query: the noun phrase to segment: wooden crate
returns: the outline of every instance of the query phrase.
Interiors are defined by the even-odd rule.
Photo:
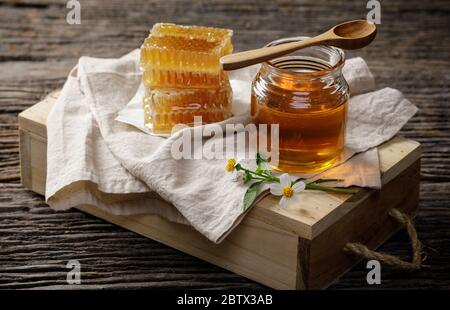
[[[189,226],[173,223],[155,215],[115,216],[88,205],[78,206],[80,210],[155,240],[276,289],[312,289],[325,288],[356,264],[358,260],[343,251],[346,242],[360,242],[372,249],[377,248],[401,227],[387,215],[391,208],[398,208],[413,216],[418,206],[420,163],[421,148],[419,143],[398,136],[378,147],[382,172],[382,190],[362,189],[354,195],[333,194],[324,192],[305,191],[303,200],[308,204],[304,208],[283,210],[278,207],[278,200],[273,197],[266,197],[253,208],[239,226],[219,245],[212,243]],[[21,176],[23,185],[40,194],[45,193],[46,159],[46,116],[56,100],[58,92],[53,92],[46,99],[19,114]]]

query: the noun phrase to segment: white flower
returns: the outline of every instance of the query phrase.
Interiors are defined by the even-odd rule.
[[[280,183],[274,183],[270,185],[270,191],[272,195],[278,196],[282,196],[279,203],[282,208],[287,208],[290,200],[294,194],[294,193],[298,193],[304,190],[307,185],[302,181],[297,182],[293,185],[293,180],[289,174],[286,173],[280,176]]]
[[[237,181],[239,178],[240,174],[238,170],[236,169],[237,165],[239,165],[241,160],[237,160],[237,159],[233,157],[227,160],[226,169],[227,172],[232,173],[232,179],[233,181]]]

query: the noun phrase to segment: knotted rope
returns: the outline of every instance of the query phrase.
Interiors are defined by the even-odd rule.
[[[422,245],[418,238],[417,233],[411,218],[407,215],[397,209],[393,209],[388,213],[391,216],[403,225],[406,229],[410,239],[413,253],[412,262],[405,261],[395,256],[384,253],[373,251],[366,246],[360,243],[347,243],[344,250],[365,258],[369,260],[374,259],[394,267],[408,271],[413,271],[421,269],[422,265]]]

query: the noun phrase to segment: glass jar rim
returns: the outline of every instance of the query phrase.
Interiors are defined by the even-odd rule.
[[[342,68],[345,62],[345,54],[343,50],[339,48],[331,46],[321,45],[314,46],[306,47],[319,49],[328,53],[329,54],[334,54],[338,56],[336,63],[330,64],[328,68],[315,71],[297,71],[289,69],[277,67],[273,62],[284,57],[295,57],[289,55],[276,58],[262,63],[262,66],[270,70],[271,71],[275,71],[284,74],[288,74],[300,77],[318,77],[330,74]],[[265,47],[273,46],[281,44],[286,43],[303,40],[310,38],[306,36],[298,36],[292,37],[282,38],[268,43]]]

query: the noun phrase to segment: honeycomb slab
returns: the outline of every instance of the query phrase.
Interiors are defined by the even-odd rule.
[[[220,69],[219,59],[225,54],[221,42],[210,42],[198,39],[190,39],[178,37],[164,37],[150,36],[145,40],[141,50],[141,64],[144,70],[150,67],[160,69],[180,71],[189,71],[211,73],[218,73]]]
[[[224,52],[227,54],[232,53],[233,47],[231,39],[233,34],[233,31],[229,29],[199,26],[188,26],[178,25],[171,23],[158,23],[153,26],[151,31],[151,35],[156,36],[168,36],[181,37],[189,39],[199,39],[204,40],[210,42],[221,42],[224,46]]]
[[[170,133],[174,125],[179,124],[194,125],[194,116],[202,116],[202,123],[220,122],[231,116],[231,89],[226,72],[222,70],[219,61],[221,57],[232,52],[233,48],[231,40],[233,31],[226,29],[198,26],[183,26],[166,23],[160,23],[154,25],[149,36],[145,40],[141,48],[141,67],[143,71],[143,82],[146,89],[146,95],[144,99],[145,125],[155,133]]]
[[[144,72],[144,82],[146,86],[152,88],[161,87],[210,88],[219,87],[221,82],[226,74],[220,67],[219,59],[223,56],[232,52],[233,48],[231,42],[232,30],[197,26],[181,26],[173,24],[165,24],[161,23],[156,25],[152,28],[150,36],[144,42],[141,48],[141,66]]]
[[[168,70],[164,70],[150,67],[143,72],[143,81],[145,86],[149,88],[165,87],[176,88],[217,88],[226,78],[226,73],[221,70],[219,72],[209,73],[194,71]]]
[[[231,88],[228,83],[217,89],[163,89],[159,88],[148,91],[144,99],[145,125],[155,133],[170,133],[173,126],[177,124],[185,124],[190,126],[194,125],[194,116],[200,116],[203,124],[219,122],[231,116],[231,101],[232,95]]]

